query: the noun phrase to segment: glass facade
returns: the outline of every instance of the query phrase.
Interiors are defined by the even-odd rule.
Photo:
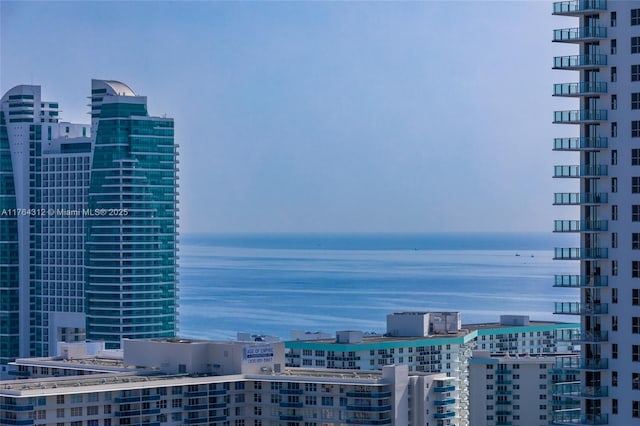
[[[108,93],[101,93],[94,87],[92,102],[95,144],[89,190],[88,207],[91,214],[87,219],[86,252],[86,296],[87,338],[107,341],[107,347],[119,347],[122,338],[174,337],[176,332],[177,276],[177,150],[174,140],[173,119],[148,117],[145,97]]]
[[[9,213],[16,208],[15,188],[9,141],[4,113],[0,110],[0,213],[4,212],[8,214],[0,214],[0,234],[2,241],[0,245],[0,364],[5,364],[15,358],[19,352],[19,275],[17,217]]]

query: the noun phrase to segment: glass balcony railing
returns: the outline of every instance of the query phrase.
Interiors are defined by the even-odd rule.
[[[556,358],[555,367],[560,369],[567,370],[600,370],[608,368],[608,359],[604,358],[591,359],[583,358],[577,356],[573,357],[560,357]]]
[[[554,150],[561,151],[559,150],[572,151],[595,149],[593,150],[602,149],[606,149],[608,146],[608,138],[604,137],[582,137],[578,138],[554,138]]]
[[[577,343],[583,342],[586,343],[600,343],[608,341],[608,335],[607,331],[599,330],[588,330],[580,334],[576,340]]]
[[[608,313],[608,305],[605,303],[588,303],[582,304],[578,302],[555,302],[554,307],[554,314],[575,315],[603,315]]]
[[[574,42],[592,40],[603,39],[607,37],[607,27],[591,26],[589,27],[567,28],[554,30],[553,37],[553,42]]]
[[[596,68],[607,65],[607,56],[603,54],[590,54],[586,55],[575,55],[554,57],[553,69],[564,69],[571,70],[585,68]]]
[[[587,426],[592,425],[608,425],[608,418],[607,414],[586,414],[582,415],[578,409],[577,411],[563,411],[554,413],[551,423],[553,425],[564,425],[579,426],[583,425]]]
[[[554,193],[554,205],[574,205],[597,204],[604,204],[608,203],[608,193]]]
[[[608,286],[608,277],[600,275],[556,275],[555,280],[554,287],[570,287],[574,288],[585,287],[604,287]]]
[[[554,2],[553,7],[553,14],[560,15],[577,15],[588,12],[597,11],[603,11],[607,10],[607,0],[571,0],[567,1]]]
[[[594,177],[608,176],[608,169],[607,165],[559,165],[554,167],[554,178],[571,178]]]
[[[554,112],[554,118],[553,122],[557,124],[578,124],[582,123],[606,121],[608,114],[608,110],[594,109],[589,110],[579,110],[557,111]]]
[[[605,220],[590,221],[568,220],[555,220],[554,223],[554,232],[597,232],[606,231],[608,228],[608,222]]]
[[[554,84],[553,96],[581,96],[586,95],[607,94],[607,82],[597,82],[564,83]]]
[[[608,258],[608,248],[601,248],[554,248],[554,259],[559,260],[579,260],[600,259],[604,259]]]

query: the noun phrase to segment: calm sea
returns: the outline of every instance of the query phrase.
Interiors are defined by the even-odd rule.
[[[349,329],[384,332],[386,314],[401,311],[461,311],[464,323],[497,321],[500,314],[526,314],[536,320],[576,321],[575,317],[552,315],[553,302],[577,300],[577,291],[552,288],[554,274],[578,274],[578,262],[552,260],[554,247],[577,247],[576,237],[553,234],[271,234],[267,235],[185,235],[181,237],[180,334],[185,337],[217,339],[235,337],[237,331],[274,335],[287,339],[291,330],[334,332]]]

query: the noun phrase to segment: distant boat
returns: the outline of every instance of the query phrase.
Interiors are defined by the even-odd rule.
[[[521,254],[517,253],[514,255],[519,257],[520,255]]]

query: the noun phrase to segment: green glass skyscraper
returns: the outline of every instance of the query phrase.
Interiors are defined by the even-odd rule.
[[[177,325],[176,311],[177,301],[177,147],[174,141],[174,124],[171,118],[150,117],[147,112],[146,97],[136,95],[128,86],[116,81],[93,80],[91,99],[92,131],[94,148],[88,197],[88,208],[91,215],[87,220],[86,251],[86,283],[85,290],[87,329],[87,338],[107,341],[107,347],[119,347],[122,338],[175,337]]]

